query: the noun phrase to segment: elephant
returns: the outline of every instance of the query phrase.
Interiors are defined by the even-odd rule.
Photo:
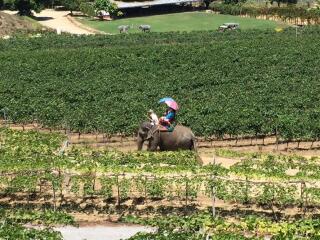
[[[159,146],[160,151],[165,151],[186,150],[196,150],[195,141],[195,136],[191,130],[191,129],[181,125],[177,125],[172,132],[167,132],[159,131],[156,126],[154,126],[149,122],[143,122],[140,126],[138,132],[137,140],[138,150],[142,150],[143,145],[144,141],[149,141],[148,146],[148,151],[156,151]]]

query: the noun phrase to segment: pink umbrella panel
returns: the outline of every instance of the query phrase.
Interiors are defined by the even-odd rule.
[[[178,104],[174,101],[165,101],[166,105],[171,108],[175,110],[175,111],[179,110],[179,108]]]

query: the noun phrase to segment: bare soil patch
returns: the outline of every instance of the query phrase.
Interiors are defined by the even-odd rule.
[[[26,32],[35,30],[35,28],[33,24],[29,21],[26,20],[21,17],[16,15],[12,15],[2,12],[0,12],[0,37],[3,37],[9,35],[9,36],[17,32],[17,31],[21,31]]]
[[[82,239],[90,240],[105,239],[112,240],[116,240],[127,239],[132,236],[139,232],[152,232],[151,228],[140,226],[131,226],[120,224],[115,224],[112,226],[107,226],[99,225],[82,227],[76,228],[78,227],[69,226],[54,228],[56,230],[62,232],[63,239],[68,240],[84,240]]]

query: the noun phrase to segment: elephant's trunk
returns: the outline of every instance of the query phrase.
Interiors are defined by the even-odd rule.
[[[137,143],[138,151],[141,151],[143,146],[144,141],[139,135],[137,138]]]

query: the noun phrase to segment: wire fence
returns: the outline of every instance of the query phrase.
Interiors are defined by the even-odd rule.
[[[316,181],[311,181],[297,180],[293,181],[261,180],[253,180],[248,177],[240,178],[235,178],[228,176],[220,176],[213,174],[173,175],[134,174],[118,173],[101,173],[97,172],[83,173],[68,173],[55,170],[51,172],[45,171],[23,171],[0,174],[0,194],[16,194],[26,193],[26,199],[30,194],[42,196],[43,194],[51,196],[55,210],[63,199],[76,199],[89,197],[93,198],[110,199],[116,199],[116,203],[119,207],[125,199],[142,198],[149,201],[156,199],[163,199],[171,201],[176,200],[180,201],[183,205],[187,206],[195,203],[202,204],[200,200],[204,197],[212,199],[212,211],[215,215],[216,201],[217,199],[232,203],[243,204],[254,204],[268,206],[271,208],[283,209],[291,206],[298,206],[303,213],[309,206],[318,207],[320,204],[320,184]]]

